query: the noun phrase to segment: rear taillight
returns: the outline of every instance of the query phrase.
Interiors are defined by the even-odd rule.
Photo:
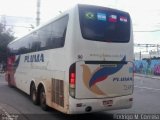
[[[70,86],[71,84],[74,88],[76,80],[74,71],[73,73],[70,73]]]
[[[76,73],[75,64],[73,64],[70,66],[69,75],[69,91],[71,96],[74,97],[75,97],[75,89],[76,85],[75,87],[76,83]]]

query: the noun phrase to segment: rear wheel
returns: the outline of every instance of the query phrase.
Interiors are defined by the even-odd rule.
[[[46,96],[45,91],[43,86],[40,90],[40,105],[43,110],[46,111],[48,110],[48,107],[46,103]]]
[[[30,94],[32,102],[36,105],[38,104],[38,99],[36,89],[35,84],[32,84],[31,87]]]

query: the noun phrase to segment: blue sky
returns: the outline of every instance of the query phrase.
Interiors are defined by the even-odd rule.
[[[103,5],[103,6],[115,8],[129,12],[132,18],[133,23],[134,35],[134,42],[137,43],[160,44],[160,31],[153,32],[156,30],[160,30],[160,9],[159,5],[160,1],[158,0],[57,0],[59,1],[51,0],[41,0],[41,23],[45,22],[57,15],[59,14],[59,11],[63,11],[69,8],[75,4],[78,3],[84,3],[98,5]],[[6,21],[9,22],[6,24],[13,24],[17,26],[29,26],[30,28],[30,24],[34,25],[35,27],[36,9],[36,0],[0,0],[0,15],[13,16],[19,16],[17,17],[10,17],[10,20]],[[20,36],[28,31],[29,28],[22,28],[14,27],[15,33],[16,36]]]

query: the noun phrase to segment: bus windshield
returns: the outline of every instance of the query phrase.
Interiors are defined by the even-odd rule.
[[[128,13],[112,9],[108,8],[100,7],[94,6],[96,7],[84,6],[79,5],[79,15],[81,31],[83,38],[88,40],[104,42],[112,42],[125,43],[129,42],[130,38],[130,18]]]

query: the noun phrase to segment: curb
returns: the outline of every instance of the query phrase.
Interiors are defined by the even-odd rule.
[[[1,105],[0,108],[0,120],[10,120],[17,119],[18,116],[14,115],[14,116],[9,114]]]
[[[15,109],[13,108],[9,105],[0,103],[0,120],[27,120],[26,117],[25,117],[19,112]]]

